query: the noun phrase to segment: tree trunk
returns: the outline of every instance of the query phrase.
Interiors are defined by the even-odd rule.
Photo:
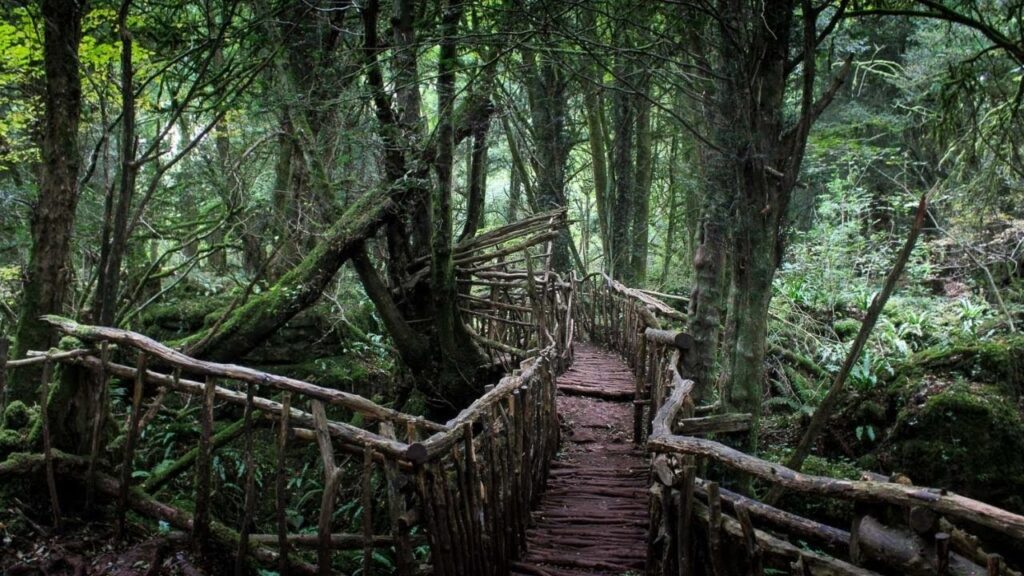
[[[455,71],[458,65],[456,39],[457,27],[462,14],[461,0],[449,0],[442,13],[441,38],[438,65],[437,91],[438,95],[438,143],[435,164],[437,183],[432,196],[431,209],[432,230],[430,263],[434,321],[439,351],[436,361],[439,365],[437,382],[442,388],[442,394],[428,399],[439,400],[451,405],[435,407],[443,413],[466,406],[482,393],[483,387],[475,378],[476,369],[484,363],[484,358],[467,333],[458,308],[454,264],[452,258],[452,244],[453,228],[451,203],[454,142]],[[465,372],[468,367],[473,371],[468,377]]]
[[[246,304],[234,310],[215,332],[199,332],[185,341],[189,355],[217,361],[229,361],[236,360],[256,347],[294,316],[317,301],[338,270],[357,248],[380,227],[401,202],[402,190],[393,198],[391,190],[383,189],[367,193],[354,202],[327,232],[324,237],[301,261],[267,290],[250,298]]]
[[[614,137],[613,148],[615,179],[615,200],[612,218],[612,257],[608,265],[613,277],[630,285],[634,283],[634,275],[631,266],[630,254],[632,243],[631,228],[635,206],[636,194],[634,164],[634,129],[636,121],[636,113],[634,98],[631,92],[628,69],[630,64],[620,55],[616,64],[616,83],[618,88],[613,97]]]
[[[78,132],[82,97],[78,61],[78,50],[82,35],[81,22],[86,9],[85,3],[74,0],[43,0],[44,39],[45,101],[43,136],[41,148],[42,163],[39,197],[33,209],[31,223],[32,245],[26,270],[26,279],[11,358],[20,358],[29,350],[46,350],[56,341],[52,331],[37,320],[43,315],[63,312],[64,300],[72,278],[69,259],[78,193],[79,153]],[[15,373],[9,389],[9,399],[31,401],[40,376],[40,370],[23,369]]]
[[[128,244],[128,221],[135,189],[137,166],[135,160],[136,149],[135,118],[135,100],[133,82],[132,38],[127,22],[131,0],[122,0],[118,16],[119,37],[122,43],[120,85],[122,101],[121,129],[119,153],[121,162],[117,197],[109,200],[105,217],[109,225],[109,235],[105,235],[101,253],[93,314],[98,325],[113,326],[116,318],[122,264]]]
[[[604,71],[596,61],[590,65],[590,84],[584,87],[583,94],[587,122],[589,149],[591,158],[593,190],[598,218],[598,229],[603,258],[602,266],[606,271],[611,258],[609,188],[608,159],[605,147],[605,130],[603,118],[603,103],[601,83]],[[589,29],[596,28],[596,14],[594,10],[583,10],[584,26]]]
[[[668,171],[668,182],[666,195],[669,204],[667,216],[668,220],[663,252],[662,265],[658,283],[661,289],[665,289],[673,255],[675,251],[678,203],[677,194],[678,181],[676,177],[676,172],[678,148],[678,135],[674,135],[671,140]]]
[[[483,224],[486,195],[487,157],[488,148],[487,141],[489,121],[474,127],[473,132],[468,180],[467,213],[462,232],[459,237],[460,242],[474,236]]]
[[[635,201],[631,233],[630,266],[635,286],[642,287],[646,284],[648,249],[649,242],[650,198],[654,169],[654,163],[652,137],[651,101],[646,97],[649,86],[649,77],[640,82],[643,93],[636,95],[636,156],[635,165],[636,175],[635,182],[636,186]]]
[[[565,171],[569,148],[565,125],[567,113],[567,81],[553,55],[548,53],[537,54],[529,50],[524,50],[523,58],[527,68],[527,88],[529,95],[535,154],[537,162],[537,206],[540,211],[546,211],[566,206],[565,189]],[[553,243],[552,268],[558,272],[566,272],[572,268],[572,262],[569,244],[571,240],[568,229],[563,229]]]

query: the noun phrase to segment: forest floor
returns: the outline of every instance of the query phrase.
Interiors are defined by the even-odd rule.
[[[11,543],[0,551],[0,572],[6,576],[152,576],[161,575],[202,576],[207,573],[197,567],[198,563],[188,549],[187,542],[180,533],[170,537],[130,538],[128,542],[118,543],[114,537],[111,526],[107,524],[83,524],[68,527],[62,534],[53,534],[41,527],[35,527],[39,538],[32,542],[22,542],[23,546]]]
[[[643,571],[647,548],[648,515],[647,511],[648,467],[644,453],[631,443],[633,374],[618,355],[591,345],[578,344],[573,366],[557,380],[560,390],[557,401],[563,428],[563,442],[560,453],[552,465],[547,487],[533,515],[533,522],[527,534],[527,550],[522,560],[514,566],[512,575],[547,576],[573,576],[583,574],[638,574]],[[616,402],[604,398],[621,397]]]

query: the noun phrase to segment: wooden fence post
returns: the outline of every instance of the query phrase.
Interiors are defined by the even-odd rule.
[[[61,531],[63,527],[61,510],[56,486],[49,423],[48,405],[49,385],[52,374],[52,363],[48,358],[43,365],[42,374],[39,389],[40,398],[39,399],[46,479],[51,502],[51,511],[55,530]]]
[[[286,509],[288,499],[287,490],[286,457],[287,444],[289,433],[289,428],[291,397],[291,392],[284,392],[282,400],[282,407],[277,440],[277,454],[275,484],[277,514],[278,558],[278,571],[281,576],[285,576],[290,572],[289,559],[289,544],[287,538],[288,527]]]
[[[255,467],[252,423],[254,395],[254,386],[251,382],[246,384],[246,401],[243,418],[244,422],[245,482],[245,488],[243,518],[239,532],[239,538],[236,556],[235,571],[235,576],[243,576],[246,572],[249,549],[249,539],[255,508]]]
[[[216,379],[208,376],[205,382],[203,402],[201,413],[201,430],[199,451],[196,466],[196,485],[195,508],[192,537],[194,545],[201,555],[205,555],[208,551],[209,527],[209,501],[211,486],[211,476],[213,413],[216,388]]]
[[[122,540],[126,534],[126,515],[128,504],[128,496],[131,483],[134,461],[134,455],[141,416],[141,403],[148,360],[145,353],[140,352],[137,359],[135,383],[134,384],[121,472],[121,481],[118,498],[116,532],[117,539]]]

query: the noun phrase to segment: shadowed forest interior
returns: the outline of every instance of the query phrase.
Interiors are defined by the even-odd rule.
[[[563,576],[586,574],[1020,575],[1024,560],[1024,0],[2,0],[0,9],[0,572],[13,575],[384,574]]]

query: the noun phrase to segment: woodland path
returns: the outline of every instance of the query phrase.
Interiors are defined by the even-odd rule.
[[[558,411],[562,421],[563,439],[561,450],[552,465],[546,489],[532,516],[532,523],[527,533],[527,549],[521,561],[513,566],[512,574],[516,576],[572,576],[584,574],[620,575],[627,573],[642,574],[647,551],[648,511],[648,465],[644,452],[631,442],[634,376],[618,355],[590,344],[576,344],[573,366],[558,379]]]

